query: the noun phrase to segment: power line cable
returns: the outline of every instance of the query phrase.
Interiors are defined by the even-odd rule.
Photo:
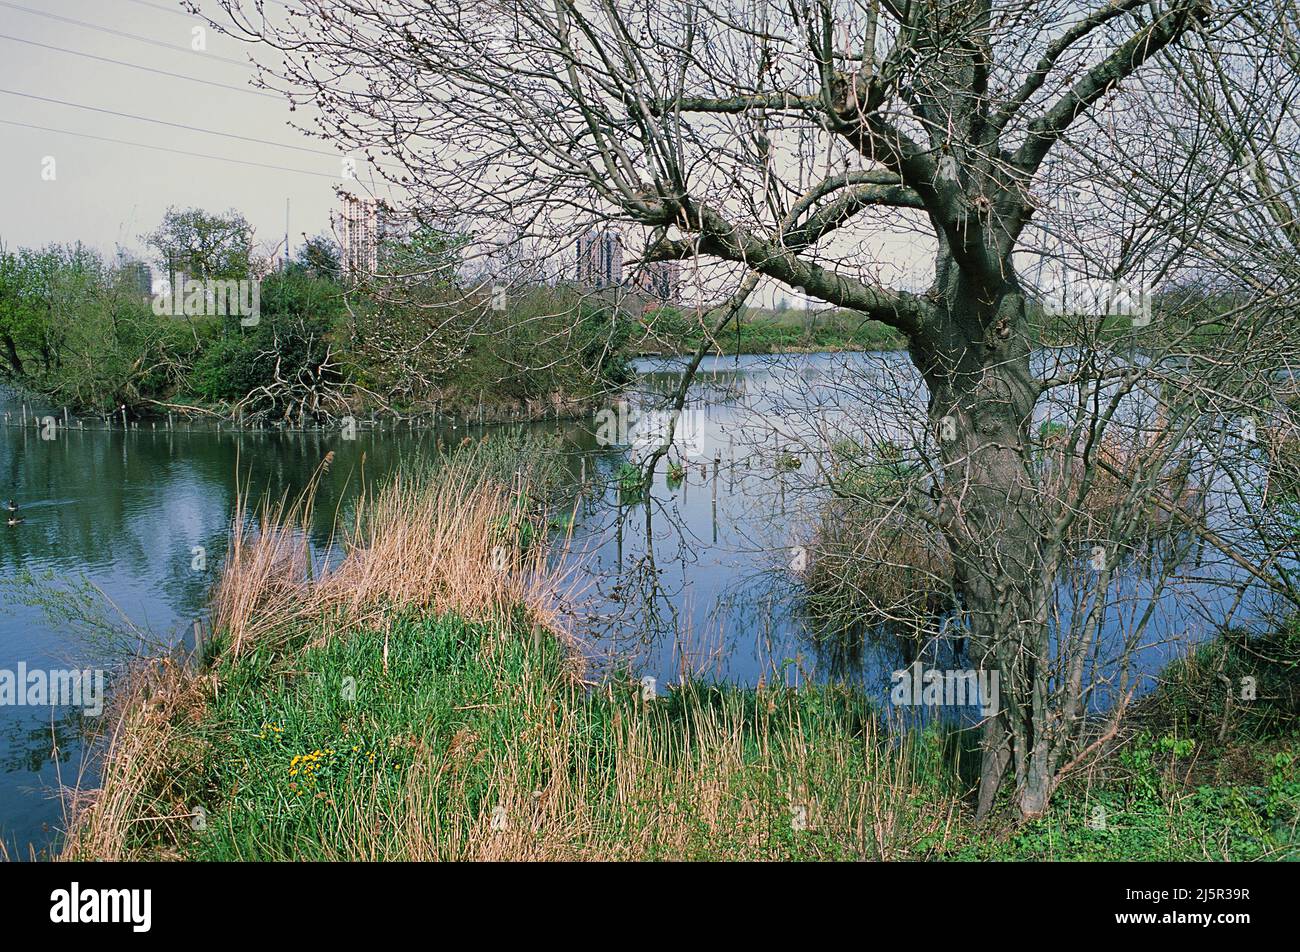
[[[161,4],[150,2],[150,0],[128,0],[132,2],[163,12],[170,13],[193,20],[195,16],[183,10],[172,7],[165,6]]]
[[[180,79],[241,93],[282,101],[283,97],[276,94],[254,89],[228,84],[164,70],[89,53],[55,46],[24,38],[0,34],[0,38],[41,48],[144,71],[173,78]]]
[[[24,92],[0,88],[0,94],[6,94],[48,103],[62,105],[116,117],[136,120],[169,127],[273,147],[288,149],[338,159],[347,158],[340,153],[284,143],[210,129],[112,110]]]
[[[0,119],[0,123],[35,130],[84,138],[98,141],[143,148],[151,151],[168,153],[227,162],[259,168],[282,171],[338,180],[340,176],[332,174],[312,171],[209,154],[176,149],[168,147],[101,136],[69,130],[59,129],[5,119]]]
[[[130,33],[45,11],[22,6],[5,0],[0,0],[1,6],[33,15],[40,16],[127,39],[193,55],[199,51],[186,47],[151,38]],[[253,64],[249,61],[244,61],[205,52],[201,54],[207,60],[219,61],[246,68]]]
[[[287,14],[301,16],[310,16],[313,11],[305,8],[305,0],[303,6],[292,6],[283,0],[262,0],[267,4],[273,4],[285,10]],[[165,12],[172,13],[193,19],[193,15],[183,11],[166,7],[148,0],[128,0],[128,1]],[[363,28],[358,26],[357,29],[362,33],[376,39],[380,39],[384,36],[383,32],[370,28]],[[212,18],[205,14],[201,13],[197,17],[209,22]]]

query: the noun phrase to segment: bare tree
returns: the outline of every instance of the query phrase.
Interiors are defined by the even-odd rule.
[[[1227,307],[1232,344],[1208,359],[1201,328],[1224,325],[1224,307],[1198,325],[1186,300],[1170,307],[1140,359],[1100,321],[1057,322],[1070,356],[1036,365],[1031,358],[1044,320],[1033,263],[1054,260],[1059,284],[1094,275],[1150,287],[1186,268],[1187,249],[1204,246],[1205,169],[1179,180],[1145,142],[1160,173],[1115,177],[1105,145],[1123,138],[1137,167],[1144,144],[1134,130],[1174,102],[1192,104],[1207,79],[1173,80],[1153,60],[1190,70],[1211,68],[1218,29],[1239,15],[1209,0],[787,0],[481,0],[472,4],[408,0],[298,0],[284,16],[258,3],[220,0],[214,25],[283,54],[263,83],[320,110],[314,133],[368,157],[421,216],[524,237],[541,254],[559,254],[593,223],[618,223],[644,240],[644,259],[689,261],[700,292],[696,318],[716,335],[762,282],[775,282],[885,323],[904,335],[925,391],[934,476],[927,503],[914,508],[947,546],[951,579],[975,656],[1001,673],[1002,710],[985,722],[979,812],[988,811],[1009,769],[1022,815],[1042,813],[1063,769],[1077,761],[1088,720],[1084,669],[1093,662],[1114,571],[1153,504],[1247,567],[1233,542],[1197,527],[1165,480],[1210,410],[1206,399],[1254,346],[1280,355],[1277,336],[1252,337],[1260,312]],[[1090,561],[1095,579],[1063,621],[1057,582],[1078,563],[1079,523],[1100,485],[1111,495]],[[922,294],[899,289],[879,236],[910,231],[933,261],[933,284]],[[1052,403],[1064,413],[1054,464],[1045,468],[1040,413]],[[1123,643],[1135,651],[1154,602],[1149,599]],[[1267,201],[1260,209],[1285,233],[1295,222]],[[1130,434],[1122,453],[1103,439],[1108,426]],[[1212,111],[1233,121],[1232,103],[1219,98]],[[1237,28],[1280,30],[1281,21]],[[1162,226],[1178,217],[1183,235]]]

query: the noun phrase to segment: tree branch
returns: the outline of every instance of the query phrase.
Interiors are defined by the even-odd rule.
[[[1145,4],[1148,0],[1110,0],[1105,7],[1097,9],[1051,43],[1041,59],[1015,92],[1001,107],[990,121],[990,128],[995,133],[1000,132],[1017,113],[1042,86],[1062,56],[1072,48],[1076,43],[1115,18]]]
[[[703,254],[742,264],[752,270],[840,307],[859,311],[908,335],[918,334],[931,308],[921,297],[905,292],[895,292],[825,268],[801,258],[790,248],[764,239],[729,221],[713,208],[687,200],[682,201],[681,213],[674,223],[695,235],[694,239],[661,239],[643,258],[647,261],[690,258]]]
[[[1013,165],[1025,172],[1033,173],[1051,149],[1073,122],[1144,63],[1177,39],[1195,23],[1204,22],[1211,13],[1207,0],[1180,0],[1176,5],[1163,11],[1150,23],[1090,70],[1044,113],[1030,122],[1026,140],[1012,156]]]

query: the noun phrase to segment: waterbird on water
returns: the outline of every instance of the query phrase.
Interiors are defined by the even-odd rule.
[[[17,505],[12,499],[7,500],[5,505],[7,510],[10,512],[17,512],[19,507]]]
[[[10,516],[7,520],[7,526],[15,526],[20,524],[25,520],[21,517],[17,516]]]

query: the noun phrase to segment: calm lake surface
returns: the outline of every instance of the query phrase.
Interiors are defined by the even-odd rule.
[[[811,530],[829,444],[842,437],[906,439],[923,424],[922,390],[904,354],[884,353],[711,359],[703,364],[678,431],[686,469],[684,481],[670,483],[661,463],[646,504],[623,505],[613,483],[616,469],[648,444],[660,421],[648,412],[681,382],[678,361],[640,361],[638,384],[628,395],[623,446],[605,445],[598,421],[528,424],[530,430],[559,432],[578,510],[571,551],[577,631],[596,677],[616,669],[655,678],[660,691],[686,674],[747,684],[830,678],[852,680],[887,701],[890,672],[906,663],[891,646],[825,646],[810,638],[797,616],[792,556]],[[44,440],[36,426],[21,427],[22,401],[11,393],[0,400],[11,425],[0,427],[0,497],[18,501],[24,522],[0,530],[0,670],[109,666],[119,663],[127,643],[187,639],[222,561],[240,486],[256,495],[300,492],[328,451],[336,458],[316,497],[313,543],[328,546],[335,512],[345,512],[363,482],[385,477],[400,461],[485,430],[450,426],[439,432],[363,428],[352,441],[333,431],[285,433],[142,424],[125,432],[91,419]],[[97,779],[81,737],[80,712],[72,708],[0,705],[0,837],[13,860],[49,849],[62,823],[58,786]],[[1229,604],[1198,581],[1233,571],[1210,560],[1198,563],[1195,576],[1161,596],[1143,670],[1156,672],[1185,639],[1204,637],[1228,614]],[[1122,580],[1140,611],[1143,579]],[[104,614],[119,630],[110,636],[96,628],[95,614]],[[205,566],[195,568],[194,547],[203,547]],[[55,412],[61,410],[29,405],[28,414]],[[1121,605],[1108,624],[1123,624]]]

